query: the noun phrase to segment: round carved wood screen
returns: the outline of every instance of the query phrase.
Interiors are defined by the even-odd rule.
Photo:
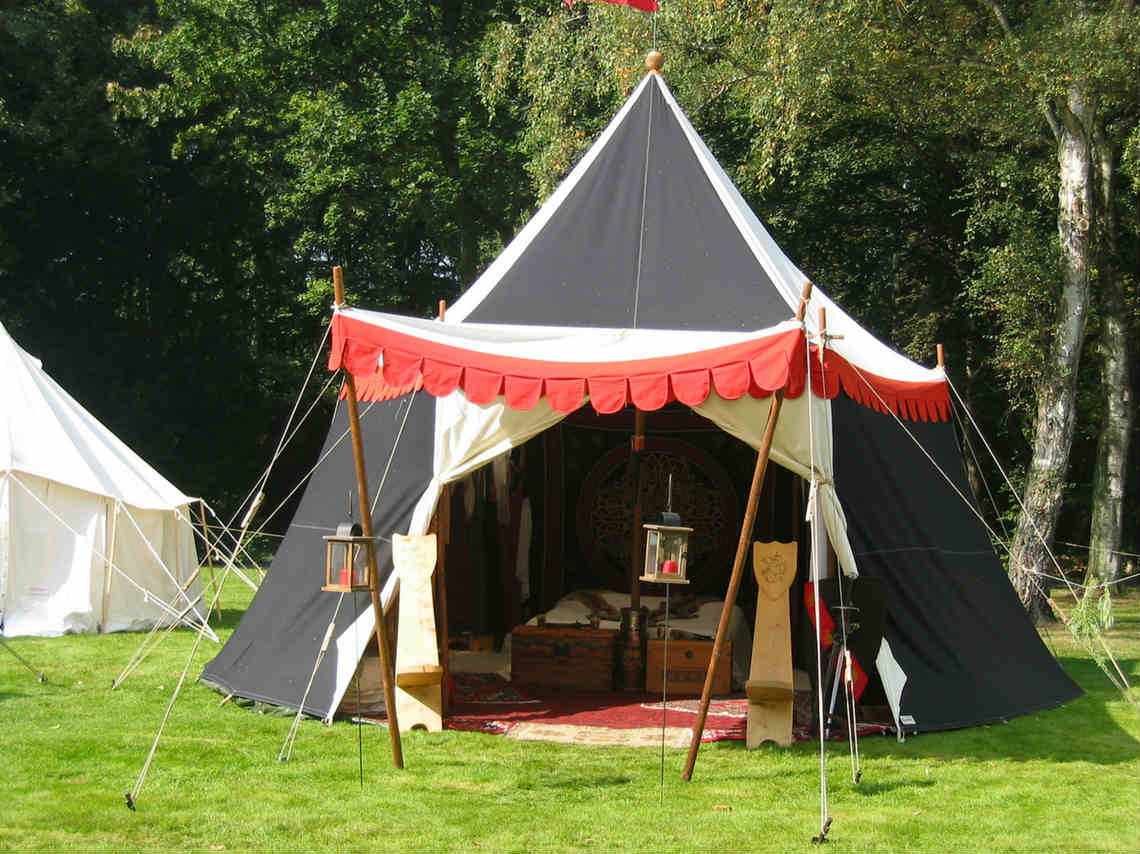
[[[642,522],[658,523],[667,501],[669,474],[673,476],[673,510],[681,515],[681,524],[694,529],[689,542],[688,574],[691,584],[685,590],[693,592],[720,591],[730,571],[739,533],[739,508],[737,494],[725,469],[710,454],[691,444],[675,439],[646,437],[646,450],[641,456]],[[576,515],[578,540],[602,584],[609,589],[629,591],[631,571],[634,500],[633,475],[628,447],[622,445],[609,451],[594,465],[582,485]],[[643,559],[643,548],[639,550],[639,559]]]

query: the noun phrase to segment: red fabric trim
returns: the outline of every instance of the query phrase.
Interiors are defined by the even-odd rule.
[[[817,346],[811,346],[812,391],[818,396],[833,399],[841,390],[849,397],[863,405],[883,413],[893,413],[904,419],[928,421],[944,421],[950,418],[949,386],[944,380],[921,382],[895,380],[857,369],[835,351],[825,350],[821,375]]]
[[[460,387],[472,402],[486,405],[502,394],[511,408],[531,409],[544,395],[554,410],[567,413],[581,406],[587,390],[593,407],[602,415],[618,411],[632,402],[643,410],[657,410],[677,398],[691,406],[703,402],[714,385],[720,395],[732,400],[747,393],[762,397],[786,386],[800,361],[792,356],[802,347],[802,332],[793,330],[718,348],[666,357],[615,362],[575,363],[514,358],[440,344],[337,314],[334,318],[329,369],[344,368],[358,376],[376,376],[378,364],[383,363],[380,373],[388,387],[405,388],[420,380],[429,394],[446,395]]]
[[[834,642],[834,634],[835,624],[825,604],[821,600],[820,605],[820,630],[816,632],[822,649],[829,650]],[[853,653],[850,657],[854,698],[859,699],[867,686],[869,678]],[[804,602],[810,622],[815,626],[814,582],[807,582],[804,586]]]
[[[746,394],[760,398],[783,388],[788,399],[800,396],[806,385],[804,339],[799,329],[724,347],[667,357],[617,362],[569,363],[508,357],[440,344],[336,314],[333,323],[329,370],[346,369],[359,379],[383,376],[376,393],[395,396],[419,386],[439,397],[460,388],[473,403],[487,405],[503,393],[512,409],[531,409],[544,395],[554,411],[569,413],[581,406],[588,389],[592,407],[602,415],[619,411],[631,402],[644,411],[656,411],[674,399],[692,407],[705,401],[712,390],[725,399],[734,400]],[[945,381],[903,382],[860,371],[835,351],[825,350],[821,368],[817,347],[811,346],[811,389],[816,396],[832,399],[841,391],[864,406],[912,420],[946,421],[950,414],[949,390]],[[383,356],[383,370],[377,370]]]
[[[369,377],[354,377],[357,400],[364,402],[376,402],[394,399],[414,391],[422,390],[422,380],[403,386],[391,386],[379,373]],[[340,399],[345,399],[347,394],[347,387],[342,385],[338,395]]]

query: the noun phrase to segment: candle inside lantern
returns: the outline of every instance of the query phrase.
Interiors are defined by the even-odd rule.
[[[346,568],[341,568],[339,571],[339,584],[347,586],[349,583],[349,570]]]
[[[678,571],[678,562],[672,559],[668,559],[663,562],[661,570],[663,574],[676,574]]]

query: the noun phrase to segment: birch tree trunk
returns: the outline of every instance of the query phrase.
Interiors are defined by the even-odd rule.
[[[1096,102],[1079,82],[1070,87],[1067,97],[1054,98],[1046,112],[1056,138],[1060,178],[1058,225],[1063,281],[1053,339],[1039,386],[1033,430],[1032,455],[1023,498],[1023,506],[1010,550],[1009,571],[1018,596],[1034,619],[1046,614],[1047,585],[1041,576],[1053,570],[1049,555],[1062,500],[1076,417],[1076,390],[1079,362],[1085,333],[1089,295],[1090,257],[1093,208],[1093,158],[1092,132]]]
[[[1098,126],[1094,139],[1099,191],[1097,232],[1099,237],[1098,294],[1102,317],[1102,333],[1100,345],[1103,419],[1098,441],[1093,486],[1089,560],[1085,580],[1086,586],[1107,583],[1120,576],[1126,468],[1135,409],[1124,282],[1116,263],[1118,248],[1118,220],[1115,207],[1116,163],[1117,153]]]

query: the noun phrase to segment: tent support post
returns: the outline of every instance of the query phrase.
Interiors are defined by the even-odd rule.
[[[104,568],[105,572],[101,619],[99,629],[101,633],[106,632],[109,615],[109,611],[113,571],[113,566],[120,502],[115,499],[113,513],[111,518],[109,539]]]
[[[784,389],[775,393],[769,417],[758,453],[743,523],[727,592],[702,690],[700,707],[682,777],[683,781],[690,782],[699,749],[710,702],[712,685],[715,678],[717,664],[740,583],[743,565],[748,552],[760,494],[770,454],[774,434],[784,397]],[[803,285],[800,302],[795,317],[798,322],[803,322],[813,286],[809,279]],[[810,376],[807,380],[810,395]]]
[[[781,390],[774,395],[770,414],[753,473],[746,511],[741,530],[728,588],[703,686],[699,711],[682,777],[683,781],[690,781],[699,749],[710,702],[712,686],[734,603],[736,599],[741,579],[743,564],[748,553],[760,495],[769,458],[774,433],[785,392]]]
[[[630,621],[636,621],[636,615],[640,608],[640,589],[639,578],[641,574],[641,536],[643,509],[642,504],[642,486],[643,480],[641,462],[641,456],[645,447],[645,427],[646,417],[643,411],[635,408],[634,434],[631,441],[631,463],[633,468],[632,477],[634,492],[632,528],[630,592]]]
[[[394,678],[384,619],[377,583],[377,570],[374,549],[367,549],[370,593],[375,619],[382,680],[394,766],[400,769],[404,767],[401,739],[396,713],[396,702],[394,692]],[[371,516],[371,503],[369,497],[357,398],[353,375],[346,370],[344,374],[349,415],[362,530],[364,536],[370,539],[374,537]],[[345,305],[345,296],[342,266],[333,267],[334,298],[337,306]]]
[[[441,488],[435,515],[435,524],[437,536],[437,555],[435,581],[435,590],[436,610],[438,615],[437,636],[438,653],[442,671],[442,687],[441,696],[443,717],[447,715],[451,701],[449,652],[450,648],[446,577],[446,561],[447,547],[450,537],[450,525],[451,491],[450,484],[444,484]],[[446,301],[440,299],[438,317],[441,322],[445,321]]]

